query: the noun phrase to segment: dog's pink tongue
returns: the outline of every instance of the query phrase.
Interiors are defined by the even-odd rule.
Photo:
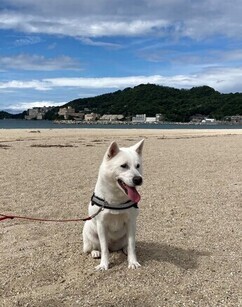
[[[135,187],[126,186],[128,192],[128,196],[133,202],[138,203],[140,201],[141,197],[139,193],[137,191]]]

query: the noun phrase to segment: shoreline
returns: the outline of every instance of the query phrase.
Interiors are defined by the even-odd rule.
[[[93,121],[79,120],[47,120],[43,119],[41,120],[37,120],[31,119],[33,120],[24,119],[4,118],[0,119],[0,120],[7,121],[15,121],[36,122],[51,122],[55,124],[63,124],[70,125],[68,124],[79,125],[125,125],[129,126],[135,125],[133,126],[146,125],[180,125],[207,126],[214,126],[218,125],[233,126],[242,126],[242,122],[233,122],[227,121],[217,120],[214,122],[209,123],[209,122],[205,123],[201,122],[191,122],[193,121],[185,122],[171,122],[167,121],[143,122],[121,121],[113,121],[97,120]]]
[[[214,126],[218,125],[237,126],[242,126],[242,123],[233,123],[226,121],[216,121],[212,123],[192,122],[168,122],[164,121],[146,122],[142,122],[122,121],[99,121],[101,120],[93,121],[89,121],[81,120],[83,121],[73,120],[53,120],[52,122],[56,124],[63,124],[90,125],[121,125],[134,126],[145,125],[149,125],[153,126],[154,125],[186,125],[191,126],[189,125],[196,126]]]
[[[13,119],[9,120],[0,120],[0,130],[3,129],[73,129],[86,129],[84,128],[93,129],[150,129],[168,129],[166,130],[175,129],[198,129],[202,130],[207,129],[242,129],[242,124],[220,123],[187,123],[171,122],[149,123],[134,123],[130,122],[128,123],[124,122],[120,123],[112,122],[81,122],[65,121],[57,123],[53,121],[43,120],[18,120]]]
[[[15,140],[34,139],[51,138],[60,137],[62,136],[68,138],[80,136],[87,137],[99,136],[101,137],[108,136],[112,137],[133,136],[139,136],[139,138],[156,136],[165,138],[170,137],[174,138],[179,137],[192,137],[211,136],[234,135],[242,135],[242,129],[170,129],[127,129],[101,129],[95,128],[91,129],[85,128],[81,129],[69,128],[57,129],[0,129],[0,142]]]

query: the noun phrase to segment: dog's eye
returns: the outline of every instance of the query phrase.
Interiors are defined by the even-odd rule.
[[[140,168],[140,164],[137,164],[136,168],[138,168],[136,169]]]
[[[125,168],[124,169],[128,168],[128,165],[129,164],[125,163],[121,165],[121,168]]]

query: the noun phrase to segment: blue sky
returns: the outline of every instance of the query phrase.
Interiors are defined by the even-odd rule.
[[[36,106],[60,105],[79,97],[90,97],[143,83],[151,83],[179,88],[190,88],[194,86],[208,85],[223,93],[242,92],[242,1],[208,0],[121,0],[68,0],[43,0],[39,1],[27,0],[1,0],[0,5],[0,110],[9,110],[17,112]]]

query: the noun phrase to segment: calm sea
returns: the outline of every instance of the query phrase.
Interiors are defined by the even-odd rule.
[[[168,123],[162,124],[134,124],[136,125],[128,124],[58,124],[51,121],[39,120],[11,120],[6,119],[4,120],[0,120],[0,129],[61,129],[66,128],[64,129],[73,128],[80,129],[84,128],[111,129],[167,129],[242,129],[242,125],[216,124],[166,124]]]

